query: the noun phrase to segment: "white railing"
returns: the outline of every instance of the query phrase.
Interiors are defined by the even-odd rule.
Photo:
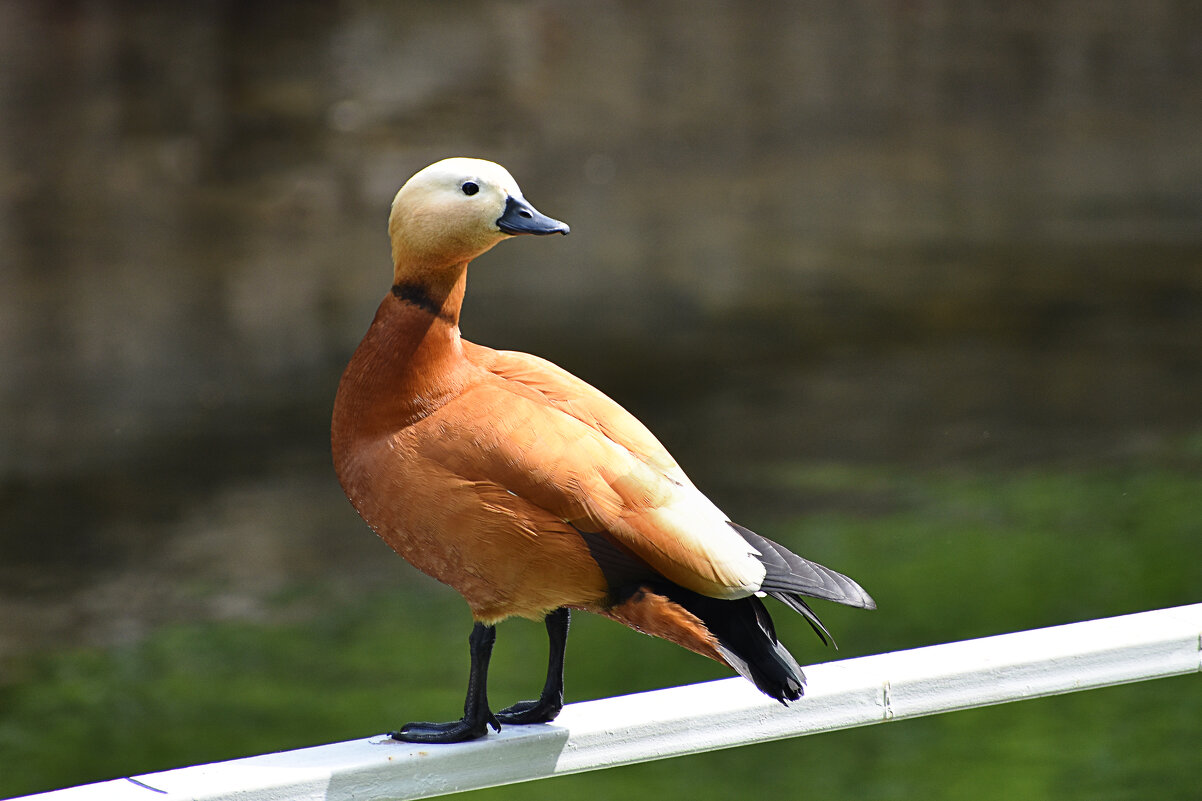
[[[568,705],[553,724],[506,728],[479,741],[451,746],[415,746],[377,737],[161,772],[30,796],[47,801],[155,801],[161,799],[264,801],[283,799],[414,799],[932,714],[1202,671],[1202,604],[1192,605],[809,666],[807,695],[787,708],[761,695],[750,683],[738,678]]]

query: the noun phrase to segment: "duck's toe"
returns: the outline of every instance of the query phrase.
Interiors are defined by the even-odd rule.
[[[405,724],[400,730],[389,733],[392,739],[405,742],[429,744],[442,744],[462,742],[478,739],[486,735],[490,726],[499,732],[501,727],[496,717],[490,713],[479,720],[470,720],[466,718],[455,721],[443,723],[417,722]]]
[[[511,725],[520,725],[546,723],[555,719],[562,709],[562,698],[558,703],[544,699],[537,699],[518,702],[496,713],[496,717],[502,724]]]

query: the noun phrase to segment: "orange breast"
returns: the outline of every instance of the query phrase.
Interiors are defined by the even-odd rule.
[[[491,623],[512,615],[538,619],[559,606],[587,607],[602,603],[608,591],[602,574],[579,533],[568,524],[490,481],[465,479],[419,453],[420,439],[437,434],[444,415],[436,413],[422,422],[362,448],[343,474],[344,488],[361,515],[384,541],[417,568],[456,589],[468,602],[477,620]]]
[[[424,328],[413,324],[411,311],[392,298],[386,299],[371,329],[345,371],[335,404],[332,438],[336,471],[349,499],[363,518],[380,537],[415,567],[456,589],[466,599],[478,621],[491,623],[512,615],[538,619],[559,606],[589,607],[604,603],[609,588],[579,532],[561,518],[490,479],[491,466],[484,461],[468,470],[441,455],[457,437],[482,437],[465,424],[497,419],[499,424],[486,426],[487,436],[504,437],[503,409],[480,408],[472,388],[479,382],[497,379],[464,360],[456,331],[440,332],[437,319]]]

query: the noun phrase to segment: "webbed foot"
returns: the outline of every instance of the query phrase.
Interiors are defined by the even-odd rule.
[[[511,725],[519,725],[545,723],[554,720],[561,710],[563,705],[561,695],[558,702],[550,702],[544,699],[522,701],[512,705],[496,713],[496,717],[502,724]]]
[[[477,720],[464,719],[443,723],[417,722],[405,724],[399,731],[391,732],[389,736],[398,741],[417,743],[444,744],[462,742],[478,739],[486,735],[490,726],[498,732],[501,727],[496,716],[488,713]]]

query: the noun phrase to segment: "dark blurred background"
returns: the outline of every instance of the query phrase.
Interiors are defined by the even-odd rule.
[[[900,584],[875,615],[881,637],[845,636],[843,656],[1197,600],[1202,558],[1193,491],[1202,461],[1202,3],[1165,0],[827,2],[248,2],[8,2],[0,11],[0,685],[52,694],[58,654],[126,654],[181,626],[295,626],[393,587],[448,598],[380,545],[345,503],[328,461],[328,418],[339,375],[391,279],[385,224],[391,195],[412,172],[446,155],[476,155],[505,164],[540,210],[572,224],[570,238],[507,242],[472,266],[462,330],[474,342],[540,353],[599,386],[649,423],[699,484],[733,517],[774,536],[795,525],[795,548],[887,590],[894,568],[837,532],[806,551],[807,519],[889,520],[917,492],[947,497],[968,482],[988,506],[989,487],[1030,479],[1064,508],[1091,508],[1162,479],[1173,482],[1173,530],[1157,549],[1142,552],[1131,527],[1111,532],[1152,589],[1113,602],[1075,602],[1076,587],[1049,564],[997,589],[1027,600],[1023,613],[938,628],[940,611],[981,589],[964,565],[1006,571],[1007,548],[908,570],[947,595],[921,614]],[[1109,566],[1090,567],[1096,523],[1048,528],[1085,584]],[[44,728],[2,722],[0,740],[30,751],[57,731],[50,713],[34,715]],[[459,615],[446,659],[457,696],[467,615]],[[117,752],[93,777],[133,772]],[[377,715],[381,730],[408,713],[400,702]],[[876,797],[918,797],[905,782]],[[1166,591],[1161,556],[1181,578]],[[884,726],[880,750],[907,730]],[[836,611],[836,634],[858,624]],[[943,553],[953,536],[916,549]]]

